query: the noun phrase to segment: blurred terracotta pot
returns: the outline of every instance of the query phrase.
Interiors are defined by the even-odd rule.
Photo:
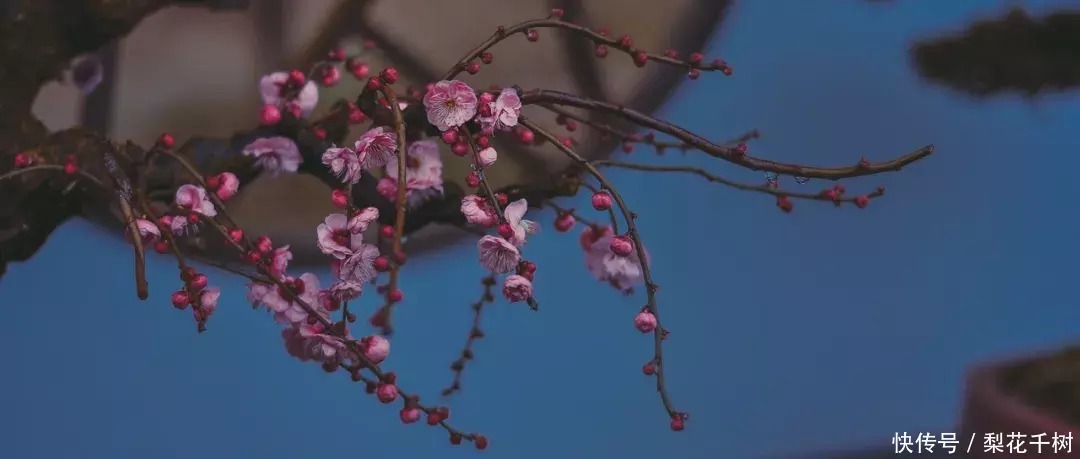
[[[966,391],[960,426],[961,438],[964,444],[975,435],[970,453],[966,456],[977,459],[1022,456],[1026,458],[1047,458],[1074,457],[1078,455],[1062,450],[1056,452],[1053,443],[1056,434],[1068,435],[1070,445],[1072,433],[1080,433],[1080,427],[1057,414],[1036,406],[1008,387],[1007,374],[1025,364],[1047,356],[1036,356],[977,367],[970,371],[967,378]],[[1022,447],[1026,452],[1009,452],[1008,442],[1010,433],[1025,434]],[[986,434],[1001,434],[1003,449],[997,452],[987,451]],[[1038,445],[1031,443],[1036,440],[1047,444]],[[1046,434],[1039,439],[1031,436],[1040,434]],[[960,445],[961,450],[967,445]]]

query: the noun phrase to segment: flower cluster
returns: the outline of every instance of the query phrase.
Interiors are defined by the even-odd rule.
[[[408,425],[426,417],[427,424],[445,428],[453,445],[468,439],[480,450],[489,446],[486,436],[456,430],[448,424],[449,409],[422,405],[418,396],[402,391],[395,374],[380,367],[389,358],[392,307],[405,299],[397,284],[406,259],[403,241],[410,222],[426,218],[411,212],[437,206],[440,218],[457,207],[464,228],[482,233],[476,243],[478,264],[487,271],[465,348],[451,367],[456,374],[448,393],[458,390],[464,362],[472,359],[472,343],[484,335],[479,326],[481,308],[495,301],[497,285],[508,303],[523,302],[537,310],[534,286],[537,265],[524,256],[528,241],[537,233],[539,225],[525,218],[531,206],[555,209],[554,230],[563,234],[583,225],[578,241],[586,269],[597,280],[627,294],[643,284],[647,303],[633,313],[633,328],[654,338],[654,356],[641,367],[643,373],[654,378],[672,430],[683,430],[689,415],[674,408],[665,390],[662,343],[670,333],[661,323],[649,255],[634,224],[637,217],[599,168],[616,167],[647,171],[688,172],[713,182],[771,195],[782,212],[792,212],[794,198],[865,208],[885,190],[852,196],[839,184],[815,194],[779,189],[779,176],[840,179],[896,170],[931,154],[932,145],[881,164],[862,160],[848,167],[821,168],[773,162],[749,156],[745,142],[757,133],[717,145],[668,123],[610,103],[543,89],[523,91],[515,87],[478,91],[455,77],[463,72],[475,74],[495,59],[490,48],[511,36],[521,35],[530,41],[540,40],[540,28],[561,29],[593,41],[599,59],[614,51],[628,55],[639,68],[651,62],[683,68],[692,80],[705,71],[732,72],[722,60],[706,63],[701,53],[690,53],[684,61],[673,49],[656,55],[639,49],[627,35],[616,37],[562,20],[563,11],[555,8],[549,17],[499,29],[493,37],[468,53],[440,80],[396,94],[397,70],[391,67],[376,73],[358,57],[336,48],[307,72],[296,70],[275,72],[262,77],[257,84],[263,103],[258,119],[265,134],[241,148],[246,161],[233,161],[203,177],[183,156],[172,151],[176,141],[167,133],[129,167],[139,175],[153,154],[166,156],[191,174],[191,183],[172,183],[173,195],[163,200],[122,169],[109,151],[103,154],[136,256],[136,280],[140,297],[145,297],[144,246],[176,257],[183,285],[170,296],[173,307],[191,311],[199,330],[203,332],[221,297],[206,275],[187,264],[185,249],[203,249],[219,242],[240,256],[242,269],[225,263],[218,267],[248,277],[247,298],[254,309],[265,311],[280,325],[285,352],[302,361],[319,363],[328,373],[342,369],[382,403],[402,402],[399,419]],[[227,214],[224,203],[241,191],[240,178],[261,174],[313,173],[333,188],[331,201],[339,210],[326,216],[312,233],[333,278],[323,283],[314,273],[289,271],[294,256],[289,245],[275,243],[267,236],[249,237]],[[698,168],[627,163],[610,159],[586,159],[575,152],[576,139],[554,135],[520,114],[525,104],[553,112],[558,124],[571,133],[586,125],[620,141],[627,154],[637,145],[649,145],[657,151],[698,149],[728,163],[769,174],[765,186],[737,183]],[[501,159],[493,144],[498,137],[510,137],[530,146],[545,143],[562,152],[575,165],[551,188],[532,190],[523,185],[494,190],[486,175]],[[88,180],[107,189],[93,168],[81,169],[78,156],[57,148],[31,148],[12,155],[13,170],[0,175],[0,181],[35,171],[61,171],[70,180]],[[354,102],[337,104],[324,118],[311,119],[319,100],[319,86],[336,85],[345,72],[367,83]],[[472,167],[463,179],[469,190],[459,203],[440,198],[444,195],[443,159],[440,142]],[[581,188],[593,191],[588,203],[611,223],[593,223],[587,216],[559,207],[555,199],[577,193]],[[675,142],[658,141],[653,133],[624,132],[568,111],[565,107],[589,110],[674,138]],[[353,334],[359,299],[374,296],[383,302],[368,321],[378,332]],[[93,60],[72,67],[72,81],[88,92],[101,80]],[[346,142],[348,127],[371,122],[353,142]],[[365,241],[366,232],[379,222],[378,237]],[[365,186],[371,177],[379,177],[373,194]],[[425,116],[427,123],[411,124]]]

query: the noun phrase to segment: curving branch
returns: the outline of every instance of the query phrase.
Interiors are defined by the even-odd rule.
[[[897,171],[932,154],[934,150],[933,145],[924,146],[912,152],[888,161],[873,163],[863,160],[846,167],[816,167],[775,162],[746,155],[743,149],[718,145],[687,130],[631,109],[607,102],[587,99],[563,92],[540,89],[525,92],[522,98],[523,104],[551,104],[581,108],[617,115],[639,126],[669,135],[704,153],[742,167],[752,170],[799,177],[835,180],[876,174],[884,172]]]

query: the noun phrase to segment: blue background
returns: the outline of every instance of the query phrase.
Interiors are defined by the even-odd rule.
[[[490,457],[749,457],[860,445],[886,447],[893,431],[950,431],[959,407],[963,373],[970,364],[1064,343],[1080,335],[1074,289],[1080,225],[1075,217],[1080,139],[1069,127],[1080,121],[1080,98],[1075,94],[976,101],[921,83],[907,63],[907,48],[913,39],[958,29],[974,17],[999,14],[1006,5],[1027,3],[1034,12],[1070,2],[900,1],[888,6],[851,1],[740,1],[709,55],[721,55],[735,66],[735,77],[710,76],[686,85],[663,116],[717,140],[759,127],[765,138],[750,145],[754,155],[785,161],[844,166],[865,156],[879,161],[935,142],[935,156],[900,173],[847,182],[853,193],[885,184],[890,193],[863,211],[800,201],[790,216],[777,211],[769,197],[721,188],[690,176],[615,171],[611,174],[640,215],[641,230],[652,254],[665,324],[674,332],[666,347],[671,391],[677,405],[693,414],[686,433],[671,433],[650,379],[639,374],[652,346],[630,323],[643,298],[626,299],[588,277],[574,235],[556,234],[543,214],[546,231],[532,241],[528,253],[539,265],[540,313],[500,303],[487,311],[477,360],[465,372],[464,391],[451,400],[453,423],[491,437]],[[455,457],[477,454],[471,447],[451,448],[442,430],[397,422],[397,408],[378,404],[340,374],[329,375],[285,355],[276,324],[246,306],[240,280],[217,273],[212,280],[226,290],[208,333],[196,335],[190,316],[169,307],[168,295],[178,282],[171,260],[157,256],[148,264],[154,301],[138,302],[132,293],[129,249],[81,221],[62,227],[33,261],[13,266],[0,288],[8,325],[0,337],[0,441],[7,457],[326,458],[394,454],[398,457]],[[412,261],[403,275],[407,301],[396,313],[399,330],[389,362],[409,389],[433,398],[450,381],[448,366],[463,342],[482,273],[470,243]],[[693,153],[651,160],[657,163],[686,162],[754,182],[762,178]]]

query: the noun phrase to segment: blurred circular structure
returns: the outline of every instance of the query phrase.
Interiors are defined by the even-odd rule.
[[[731,0],[671,0],[664,2],[637,0],[465,0],[450,2],[419,0],[370,1],[358,0],[268,0],[250,2],[221,0],[218,9],[173,7],[148,17],[125,40],[102,52],[106,81],[84,101],[71,87],[47,86],[37,102],[36,112],[53,130],[80,123],[106,132],[115,139],[129,139],[147,146],[164,131],[180,139],[199,137],[224,139],[256,124],[260,102],[255,85],[259,77],[274,70],[308,67],[336,45],[357,52],[368,39],[377,45],[367,59],[374,71],[392,65],[399,69],[404,85],[434,81],[466,52],[492,34],[499,27],[546,16],[552,8],[564,8],[568,20],[620,35],[630,34],[638,48],[658,51],[673,49],[685,54],[703,49],[725,16]],[[493,85],[556,89],[614,102],[645,112],[654,112],[686,78],[685,71],[659,66],[635,67],[629,57],[614,54],[606,59],[596,59],[590,40],[546,28],[536,43],[515,36],[494,48],[494,62],[477,74],[459,77],[478,89]],[[322,260],[315,246],[314,229],[333,208],[329,201],[330,188],[312,177],[296,175],[258,179],[231,203],[230,212],[250,234],[266,234],[279,243],[291,244],[297,262]],[[489,176],[495,186],[526,183],[564,168],[568,164],[552,151],[507,143],[499,144],[500,162]],[[618,139],[602,139],[596,132],[574,132],[582,155],[595,158],[612,152]],[[324,110],[336,99],[355,97],[363,83],[347,78],[338,86],[321,90],[319,107]],[[410,252],[441,245],[447,229],[428,228],[408,238]],[[468,165],[451,157],[446,160],[445,176],[448,181],[462,181]],[[526,113],[541,124],[552,125],[555,117],[531,106]]]

